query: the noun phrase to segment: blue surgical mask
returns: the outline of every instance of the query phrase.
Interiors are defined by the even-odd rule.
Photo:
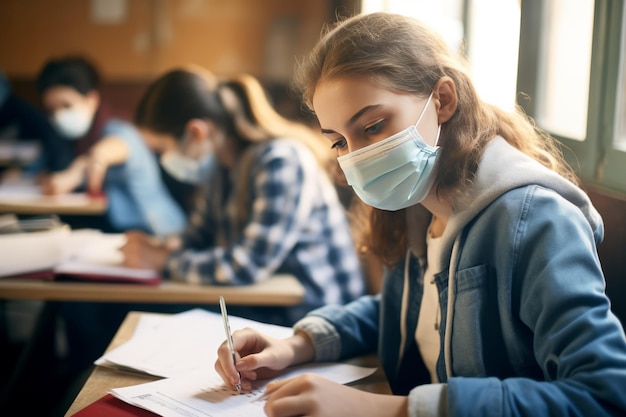
[[[408,128],[397,133],[388,138],[338,158],[338,162],[344,173],[348,183],[362,201],[373,207],[384,210],[395,211],[420,203],[428,194],[432,186],[434,178],[434,169],[439,149],[436,145],[438,141],[440,132],[440,125],[438,131],[434,146],[428,145],[423,139],[416,128],[426,111],[432,99],[432,92],[416,123]]]
[[[214,153],[207,154],[199,159],[195,159],[187,156],[176,150],[165,152],[160,159],[161,164],[168,173],[177,180],[182,182],[196,185],[200,185],[206,182],[217,163]]]

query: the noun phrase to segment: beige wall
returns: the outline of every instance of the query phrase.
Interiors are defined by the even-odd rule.
[[[323,24],[333,16],[327,1],[319,0],[0,0],[0,66],[10,78],[30,78],[35,76],[45,61],[52,56],[74,53],[83,53],[91,57],[107,80],[126,80],[151,78],[176,65],[192,63],[202,65],[221,75],[247,72],[270,80],[285,81],[291,74],[296,55],[302,55],[310,49],[318,38]],[[94,9],[111,1],[125,5],[122,20],[113,23],[101,22]]]

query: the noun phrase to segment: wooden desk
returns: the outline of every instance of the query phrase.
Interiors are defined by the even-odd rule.
[[[12,173],[0,179],[0,213],[11,213],[21,215],[55,214],[62,215],[99,215],[105,213],[107,206],[107,198],[91,198],[85,193],[73,193],[55,196],[42,195],[35,178],[22,176],[18,173]]]
[[[105,213],[107,206],[107,202],[105,198],[90,198],[83,194],[71,194],[62,196],[35,196],[23,199],[0,197],[0,213],[12,213],[20,215],[36,215],[47,214],[70,215],[99,215]]]
[[[71,282],[45,281],[22,279],[0,278],[0,299],[19,299],[57,301],[122,302],[154,303],[198,304],[205,303],[216,304],[219,296],[223,295],[231,305],[280,306],[298,305],[304,297],[304,289],[297,279],[288,275],[277,275],[263,282],[247,286],[199,286],[181,283],[165,282],[157,286],[82,282]]]
[[[112,369],[101,367],[96,367],[77,396],[65,415],[69,417],[108,393],[111,389],[154,381],[157,377],[146,376],[120,372]],[[379,393],[390,394],[390,389],[383,372],[380,366],[373,375],[350,385],[366,391]],[[141,315],[150,313],[130,312],[124,321],[106,351],[108,351],[120,345],[130,339]],[[377,359],[373,357],[355,359],[347,362],[357,365],[370,366],[377,366]]]

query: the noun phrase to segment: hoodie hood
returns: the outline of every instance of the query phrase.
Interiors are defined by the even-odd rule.
[[[466,191],[453,209],[442,238],[443,242],[443,259],[449,259],[454,241],[465,226],[482,210],[500,196],[513,189],[529,185],[537,185],[552,190],[579,208],[589,223],[593,231],[596,244],[603,240],[604,230],[602,219],[585,192],[577,186],[561,176],[520,151],[498,135],[487,145],[480,161],[478,171],[473,183]]]

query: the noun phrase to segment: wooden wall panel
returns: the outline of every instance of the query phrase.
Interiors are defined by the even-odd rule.
[[[267,62],[279,48],[289,65],[295,62],[295,55],[305,54],[317,41],[323,24],[334,16],[330,10],[329,2],[318,0],[121,0],[126,6],[125,18],[117,24],[100,23],[94,18],[92,6],[108,0],[1,0],[0,5],[0,66],[10,77],[33,78],[49,57],[71,53],[84,53],[94,59],[107,79],[140,79],[151,78],[174,66],[191,63],[202,65],[221,75],[246,72],[265,78],[277,78],[266,70],[272,66]],[[284,35],[279,41],[269,35],[286,26],[287,31],[277,31]],[[281,71],[280,77],[289,72]],[[268,44],[269,39],[277,45]]]

